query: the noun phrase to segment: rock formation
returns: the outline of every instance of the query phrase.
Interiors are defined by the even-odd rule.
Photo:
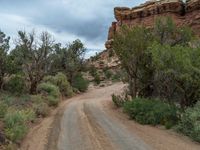
[[[117,21],[112,23],[112,25],[109,30],[108,36],[108,40],[105,45],[107,49],[110,49],[112,45],[112,41],[114,33],[118,31],[122,25],[127,25],[133,27],[135,26],[142,25],[146,27],[152,28],[154,24],[156,18],[160,16],[169,16],[173,19],[177,26],[181,26],[185,25],[190,26],[199,36],[200,34],[200,0],[189,0],[184,3],[183,1],[179,0],[162,0],[158,1],[154,0],[156,1],[148,1],[145,3],[133,8],[121,7],[116,7],[114,10],[115,17]]]

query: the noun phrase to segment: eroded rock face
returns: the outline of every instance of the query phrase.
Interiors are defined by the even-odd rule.
[[[107,49],[110,49],[112,46],[111,42],[113,38],[114,34],[114,33],[118,31],[122,25],[135,26],[142,25],[147,27],[152,28],[154,24],[156,18],[160,16],[169,16],[173,19],[177,26],[180,26],[185,25],[190,26],[199,36],[200,34],[200,0],[189,0],[185,3],[184,3],[180,0],[164,0],[158,1],[154,0],[156,1],[148,1],[145,3],[133,8],[121,7],[116,7],[114,10],[115,17],[117,21],[112,23],[112,25],[109,30],[108,39],[108,40],[105,45]]]

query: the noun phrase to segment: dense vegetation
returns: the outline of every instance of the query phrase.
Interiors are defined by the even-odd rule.
[[[59,43],[55,43],[52,36],[48,32],[44,32],[39,35],[33,32],[27,33],[24,31],[18,31],[18,37],[15,42],[15,46],[12,50],[9,43],[10,39],[2,32],[0,32],[0,124],[4,124],[0,128],[0,145],[8,143],[7,140],[18,143],[23,139],[31,123],[34,122],[37,117],[44,117],[48,115],[50,108],[58,106],[59,103],[62,97],[69,97],[78,92],[85,92],[88,87],[88,81],[82,77],[82,73],[86,67],[84,59],[85,50],[84,46],[80,40],[76,40],[64,47]]]
[[[153,29],[142,27],[136,27],[132,28],[125,26],[121,28],[120,32],[116,33],[113,46],[113,49],[119,58],[126,72],[127,76],[125,80],[128,84],[128,94],[132,96],[130,102],[126,99],[122,101],[120,98],[116,99],[118,97],[112,97],[115,104],[123,106],[125,111],[129,114],[132,119],[144,124],[163,124],[168,128],[174,125],[178,124],[178,130],[198,141],[200,141],[199,137],[200,133],[198,121],[199,114],[200,88],[200,54],[199,39],[195,37],[190,28],[186,27],[177,27],[173,22],[171,18],[158,18],[156,21]],[[122,102],[126,104],[121,104]]]

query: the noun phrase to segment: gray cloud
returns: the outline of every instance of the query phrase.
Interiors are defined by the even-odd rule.
[[[75,38],[79,38],[85,42],[87,47],[96,49],[99,47],[101,50],[107,37],[108,28],[113,20],[114,20],[113,9],[116,6],[127,6],[132,7],[144,1],[144,0],[131,1],[129,0],[28,0],[0,0],[0,29],[5,30],[9,34],[14,35],[17,33],[14,30],[21,28],[42,28],[51,31],[56,36],[57,40],[65,41],[67,42]]]

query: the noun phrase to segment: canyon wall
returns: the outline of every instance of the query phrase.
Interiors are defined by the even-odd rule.
[[[152,28],[154,24],[156,18],[162,16],[170,16],[174,21],[177,26],[181,26],[185,25],[191,27],[199,36],[200,34],[200,0],[189,0],[184,3],[180,0],[162,0],[158,1],[154,0],[156,1],[147,1],[146,3],[142,4],[139,6],[131,8],[123,7],[117,7],[114,9],[114,13],[116,20],[116,21],[112,23],[111,27],[109,28],[108,39],[105,45],[107,49],[111,49],[114,34],[119,30],[122,25],[127,25],[131,27],[142,25],[146,27]]]

